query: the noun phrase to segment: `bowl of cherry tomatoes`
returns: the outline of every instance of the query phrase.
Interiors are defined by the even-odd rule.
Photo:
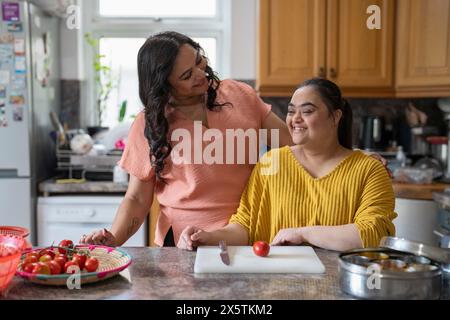
[[[46,285],[67,285],[72,280],[74,275],[80,277],[80,284],[93,283],[113,277],[130,265],[132,260],[129,254],[119,248],[115,248],[99,245],[76,245],[70,240],[62,240],[58,246],[52,246],[30,250],[22,254],[21,260],[15,274],[31,282]]]

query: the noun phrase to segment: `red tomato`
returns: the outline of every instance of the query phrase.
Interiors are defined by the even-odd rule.
[[[50,269],[51,275],[60,274],[62,269],[60,265],[57,261],[53,260],[47,263]]]
[[[49,249],[43,249],[39,251],[39,257],[41,257],[45,255],[49,255],[51,258],[52,260],[55,256],[55,252],[54,254],[53,250]]]
[[[39,260],[39,256],[40,257],[38,253],[36,252],[30,252],[25,255],[25,259],[34,257],[35,259],[36,257],[36,261]]]
[[[22,266],[22,270],[27,273],[32,273],[32,272],[34,268],[37,264],[36,262],[34,263],[29,263],[25,265]]]
[[[259,256],[264,257],[268,255],[270,250],[270,246],[267,242],[263,241],[256,241],[253,245],[253,250],[255,254],[255,255]]]
[[[46,262],[51,261],[53,260],[51,255],[47,254],[43,255],[39,258],[40,263],[41,262]]]
[[[61,269],[64,269],[65,264],[67,261],[67,257],[64,255],[58,254],[53,261],[57,262],[60,265]]]
[[[59,244],[59,247],[72,248],[73,248],[74,244],[73,244],[72,240],[70,240],[64,239],[66,240],[62,240]],[[60,248],[58,248],[58,252],[64,254],[66,253],[66,249]]]
[[[95,272],[97,269],[99,265],[99,263],[98,259],[91,257],[86,260],[85,267],[86,271],[91,272]]]
[[[42,262],[38,262],[35,266],[32,271],[33,274],[44,274],[49,275],[51,274],[50,269],[50,268],[47,264]]]
[[[81,253],[76,253],[78,254],[74,254],[72,260],[73,261],[77,262],[77,263],[82,271],[84,269],[87,258],[87,256],[85,254]]]
[[[67,273],[75,273],[76,271],[69,272],[68,269],[71,266],[77,266],[79,269],[79,265],[75,262],[73,261],[69,261],[65,263],[64,268],[64,272]]]
[[[24,266],[28,264],[37,262],[40,260],[36,257],[38,256],[31,256],[27,257],[23,260],[22,265]]]

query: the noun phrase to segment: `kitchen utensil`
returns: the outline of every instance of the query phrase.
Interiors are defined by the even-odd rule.
[[[130,255],[121,249],[97,245],[77,245],[76,248],[89,250],[91,256],[97,258],[99,261],[99,266],[97,272],[90,272],[82,271],[80,274],[80,281],[81,285],[101,281],[116,276],[130,265],[132,261]],[[47,275],[40,274],[36,275],[24,272],[19,264],[16,274],[24,279],[33,283],[58,286],[59,285],[67,285],[67,280],[73,274]],[[39,251],[43,248],[32,250],[34,251]],[[21,259],[25,259],[23,255]]]
[[[222,261],[225,265],[230,265],[230,258],[228,253],[227,246],[225,241],[221,240],[219,243],[220,252],[220,256]]]
[[[222,262],[219,254],[221,250],[217,247],[199,247],[197,250],[194,268],[194,273],[325,273],[325,268],[320,260],[312,248],[308,246],[272,246],[268,257],[260,257],[255,255],[251,246],[228,246],[228,254],[233,257],[232,265],[227,266]]]
[[[450,250],[448,250],[436,247],[423,244],[405,239],[393,237],[383,237],[380,242],[380,247],[410,253],[417,256],[423,256],[437,262],[442,263],[450,263]]]
[[[439,161],[443,169],[447,168],[448,146],[448,142],[449,140],[447,136],[430,136],[426,138],[427,141],[430,145],[431,156]]]
[[[9,235],[0,235],[0,244],[4,246],[11,247],[17,249],[17,251],[15,254],[4,257],[0,257],[0,294],[4,293],[8,287],[14,275],[21,256],[21,252],[25,246],[25,240],[21,237]]]
[[[385,138],[385,122],[383,117],[377,116],[367,116],[364,120],[363,134],[362,141],[362,148],[366,150],[383,150],[387,145]]]
[[[58,135],[58,140],[57,138],[58,144],[59,146],[63,146],[67,143],[64,129],[61,123],[58,118],[58,117],[54,111],[51,111],[50,114],[51,121],[55,130],[57,131]]]
[[[352,250],[340,254],[338,266],[340,288],[344,292],[359,298],[370,299],[435,299],[439,298],[441,294],[441,290],[447,287],[442,287],[442,273],[440,267],[437,263],[428,263],[428,260],[418,260],[411,262],[407,259],[413,254],[408,254],[383,248],[360,249]],[[363,255],[366,259],[367,253],[381,254],[388,255],[390,259],[378,260],[371,260],[369,264],[362,265],[355,263],[355,256]],[[421,261],[426,263],[421,264]]]

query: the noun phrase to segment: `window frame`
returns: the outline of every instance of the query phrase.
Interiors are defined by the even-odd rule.
[[[90,125],[98,125],[98,119],[97,115],[91,108],[95,107],[96,88],[94,80],[95,75],[92,66],[94,55],[91,47],[87,45],[84,39],[84,34],[89,32],[93,38],[99,39],[103,37],[112,38],[116,37],[123,38],[146,38],[151,34],[167,30],[182,32],[192,37],[208,37],[216,39],[216,56],[217,62],[215,71],[219,73],[221,78],[228,78],[230,74],[231,36],[231,0],[215,0],[217,11],[215,17],[199,18],[163,18],[157,19],[153,18],[131,17],[115,17],[101,16],[99,13],[99,0],[83,1],[82,7],[83,13],[83,30],[82,34],[84,69],[86,86],[83,94],[85,103],[84,103],[80,113],[82,123]],[[94,53],[98,53],[98,49]]]

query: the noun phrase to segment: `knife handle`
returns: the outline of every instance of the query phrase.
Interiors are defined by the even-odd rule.
[[[224,251],[225,249],[226,251],[226,242],[224,240],[220,240],[219,243],[219,245],[220,249]]]

